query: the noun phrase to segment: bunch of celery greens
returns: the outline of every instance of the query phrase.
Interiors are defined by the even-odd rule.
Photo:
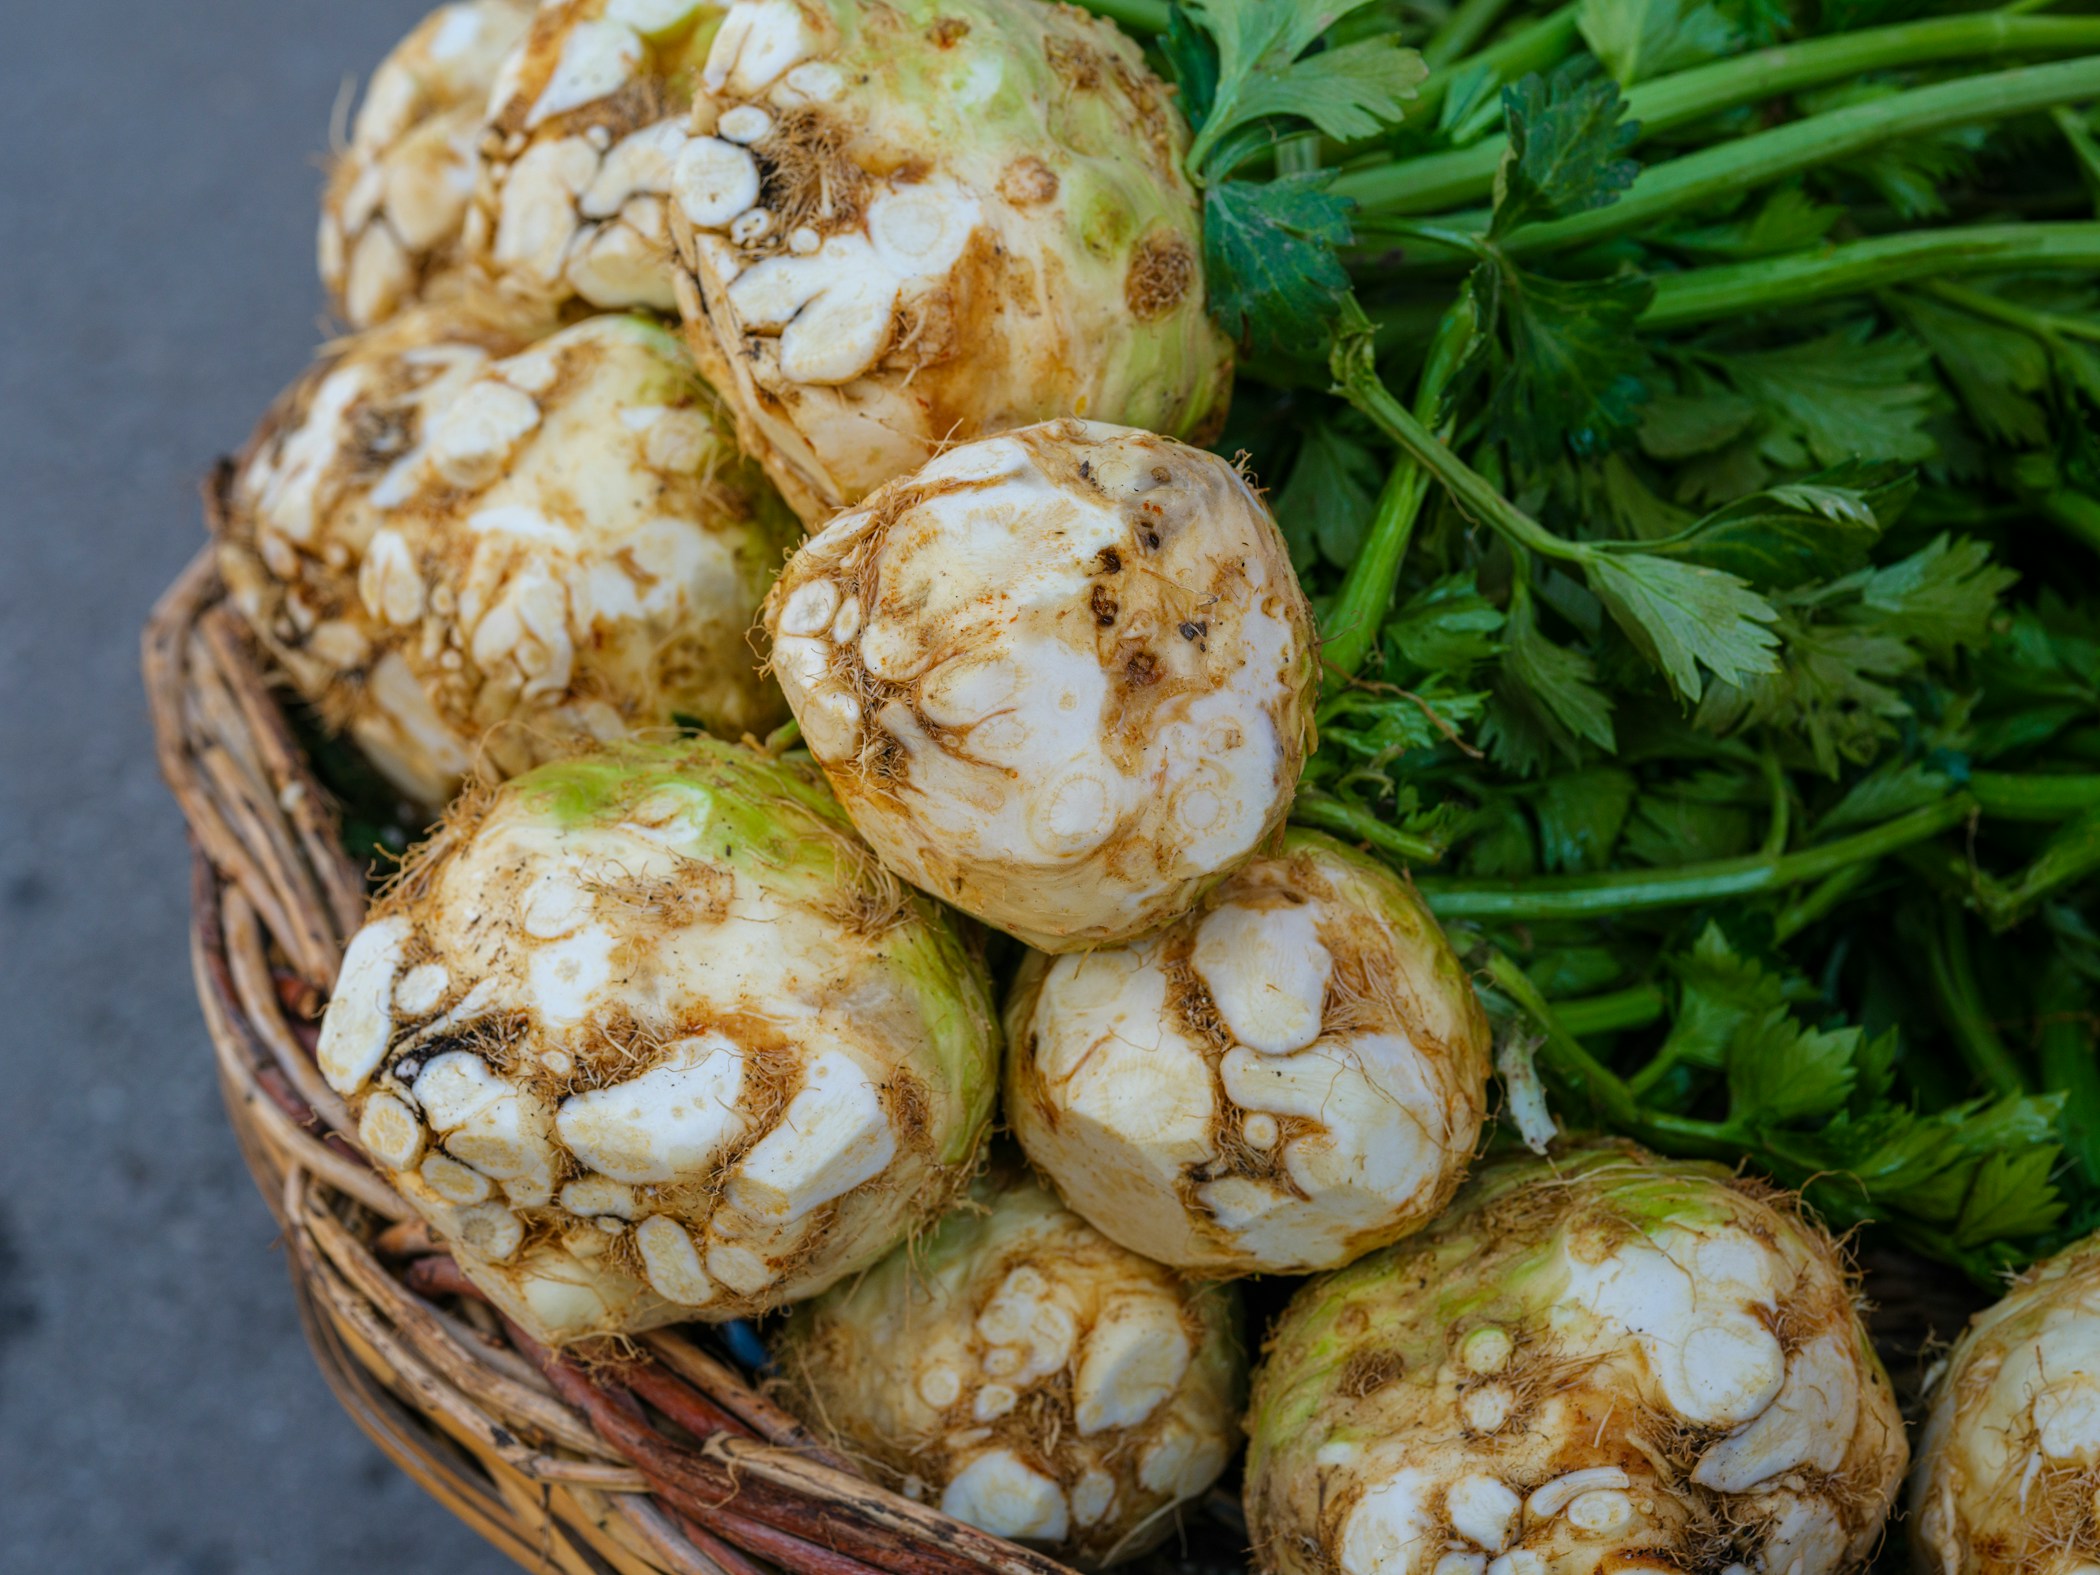
[[[1536,1138],[1547,1119],[1612,1127],[1672,1153],[1746,1160],[1805,1192],[1833,1224],[1876,1219],[1907,1244],[1988,1280],[2100,1219],[2100,224],[2100,15],[2031,0],[1991,10],[1870,0],[1335,0],[1325,8],[1284,0],[1094,0],[1155,51],[1196,131],[1187,166],[1204,193],[1211,310],[1249,346],[1223,452],[1254,449],[1323,626],[1321,736],[1294,818],[1372,847],[1411,872],[1488,987],[1514,1122]]]

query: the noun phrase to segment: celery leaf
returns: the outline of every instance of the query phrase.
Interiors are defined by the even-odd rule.
[[[1734,573],[1640,553],[1599,552],[1586,563],[1588,583],[1627,635],[1662,672],[1682,699],[1696,703],[1703,690],[1702,668],[1727,685],[1777,670],[1777,637],[1769,627],[1778,618],[1773,608]]]
[[[1597,73],[1593,63],[1579,56],[1558,67],[1550,76],[1527,75],[1503,90],[1510,145],[1496,176],[1491,238],[1499,239],[1529,223],[1557,219],[1607,206],[1632,184],[1641,166],[1624,154],[1639,136],[1639,123],[1624,119],[1626,104],[1615,83]]]
[[[1226,181],[1205,191],[1205,250],[1210,313],[1233,338],[1290,351],[1324,348],[1337,319],[1352,299],[1350,280],[1334,251],[1352,240],[1349,203],[1326,192],[1326,176],[1311,173],[1263,183]]]
[[[1647,391],[1642,375],[1648,362],[1634,328],[1653,295],[1653,285],[1645,276],[1629,273],[1588,281],[1558,281],[1499,261],[1478,271],[1497,275],[1494,286],[1476,275],[1476,287],[1496,301],[1509,353],[1490,406],[1491,427],[1531,464],[1550,459],[1565,445],[1580,454],[1598,451],[1636,423]]]

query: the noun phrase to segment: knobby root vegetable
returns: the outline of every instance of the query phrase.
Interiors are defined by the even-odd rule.
[[[953,443],[1050,417],[1076,415],[1185,437],[1215,430],[1230,396],[1230,345],[1205,315],[1199,204],[1179,165],[1188,137],[1170,96],[1127,37],[1077,8],[1031,0],[913,0],[897,7],[852,0],[734,0],[709,52],[692,129],[672,171],[681,304],[699,365],[736,405],[746,450],[758,455],[811,526]]]
[[[2100,1239],[2088,1238],[2025,1273],[2002,1300],[1976,1317],[1932,1379],[1932,1404],[1911,1486],[1911,1533],[1920,1568],[1950,1575],[2084,1575],[2100,1566]]]
[[[1315,673],[1311,619],[1274,520],[1242,476],[1215,456],[1149,433],[1067,419],[956,447],[832,521],[792,559],[766,604],[775,669],[808,743],[861,832],[895,871],[946,901],[1049,952],[1119,942],[1177,917],[1283,824],[1310,738]]]
[[[1174,1507],[1206,1491],[1236,1446],[1245,1375],[1236,1297],[1228,1286],[1194,1286],[1104,1238],[1017,1169],[982,1180],[937,1229],[859,1278],[797,1308],[773,1349],[794,1408],[902,1490],[986,1530],[1042,1546],[1093,1568],[1137,1556],[1171,1534]]]
[[[555,0],[543,6],[523,41],[507,58],[489,98],[473,206],[466,221],[466,246],[504,292],[551,306],[575,299],[599,308],[643,307],[675,311],[668,203],[698,79],[724,12],[697,0]]]
[[[984,973],[939,908],[889,876],[859,842],[813,769],[705,738],[678,744],[631,743],[561,761],[461,799],[388,889],[347,951],[319,1043],[320,1070],[357,1117],[359,1142],[496,1303],[542,1342],[638,1330],[677,1320],[738,1318],[811,1294],[872,1263],[939,1211],[970,1173],[991,1108],[997,1044]]]
[[[508,775],[586,741],[691,719],[729,735],[773,725],[785,709],[747,637],[758,606],[798,525],[760,471],[737,455],[730,424],[674,334],[636,317],[592,318],[548,337],[481,301],[414,309],[346,343],[277,402],[232,481],[220,562],[235,599],[303,694],[358,741],[389,778],[424,805],[440,805],[473,766]]]
[[[374,73],[352,125],[350,140],[332,165],[322,207],[317,246],[320,272],[338,314],[354,328],[372,327],[412,300],[444,293],[460,276],[462,228],[475,185],[484,111],[501,62],[532,21],[532,0],[465,0],[436,9],[401,42]]]
[[[1626,1143],[1597,1143],[1549,1160],[1525,1156],[1484,1167],[1437,1224],[1411,1240],[1304,1286],[1281,1319],[1253,1387],[1247,1486],[1249,1523],[1263,1567],[1280,1575],[1581,1575],[1604,1572],[1818,1575],[1861,1567],[1877,1546],[1907,1455],[1893,1396],[1859,1319],[1848,1274],[1830,1237],[1767,1188],[1708,1164],[1662,1161]]]
[[[1007,1118],[1029,1155],[1069,1204],[1117,1242],[1164,1263],[1207,1274],[1298,1273],[1336,1267],[1423,1226],[1460,1186],[1484,1117],[1490,1045],[1488,1023],[1461,964],[1421,901],[1386,868],[1315,832],[1290,831],[1278,853],[1249,862],[1174,926],[1120,948],[1025,961],[1007,1006]]]

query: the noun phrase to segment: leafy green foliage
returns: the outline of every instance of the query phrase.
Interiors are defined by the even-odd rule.
[[[1373,510],[1384,466],[1364,435],[1342,415],[1307,429],[1288,477],[1273,503],[1295,566],[1302,573],[1317,557],[1344,569],[1356,557]]]
[[[1838,162],[1822,177],[1826,184],[1841,185],[1847,180],[1859,182],[1901,217],[1908,220],[1944,215],[1951,203],[1947,188],[1971,175],[1990,134],[1985,126],[1965,126],[1887,142]],[[1884,79],[1862,79],[1803,95],[1803,108],[1811,113],[1888,101],[1902,91],[1903,83]]]
[[[1778,187],[1735,217],[1702,225],[1673,226],[1661,240],[1666,247],[1700,261],[1737,262],[1797,251],[1823,241],[1845,213],[1840,205],[1817,203],[1798,183]]]
[[[1834,777],[1843,761],[1864,762],[1913,715],[1899,685],[1933,661],[1949,661],[1958,650],[1981,645],[1998,600],[2014,576],[1990,564],[1982,543],[1940,537],[1908,557],[1775,598],[1781,658],[1772,672],[1716,687],[1699,713],[1702,726],[1724,733],[1755,725],[1780,726],[1803,737],[1817,769]]]
[[[1176,87],[1181,113],[1191,127],[1201,127],[1210,116],[1219,85],[1220,55],[1218,47],[1192,11],[1182,5],[1169,5],[1168,24],[1158,43]]]
[[[1818,834],[1826,835],[1883,822],[1943,800],[1955,785],[1943,768],[1925,761],[1892,759],[1883,762],[1852,783],[1840,800],[1818,819]]]
[[[1566,282],[1531,273],[1504,262],[1483,265],[1475,289],[1494,292],[1507,342],[1506,372],[1497,384],[1489,416],[1494,428],[1530,462],[1544,461],[1566,444],[1579,453],[1595,452],[1636,422],[1646,390],[1640,374],[1646,360],[1634,330],[1654,291],[1650,280],[1632,273],[1595,281]]]
[[[1639,788],[1630,772],[1614,767],[1598,767],[1555,775],[1542,784],[1533,806],[1545,868],[1551,871],[1573,872],[1604,867],[1613,851]]]
[[[1528,75],[1503,90],[1510,146],[1497,173],[1491,238],[1502,238],[1526,224],[1570,216],[1609,205],[1635,181],[1640,165],[1625,154],[1639,136],[1638,123],[1625,120],[1625,102],[1615,83],[1595,73],[1594,67],[1578,57],[1546,76]]]
[[[1631,863],[1665,867],[1733,858],[1749,851],[1753,838],[1753,820],[1747,808],[1711,793],[1715,781],[1695,779],[1665,784],[1642,794],[1624,837],[1624,852]]]
[[[1812,1135],[1783,1134],[1784,1160],[1772,1166],[1777,1174],[1811,1184],[1810,1199],[1842,1219],[1892,1217],[1916,1240],[1944,1242],[1943,1252],[1981,1277],[2026,1255],[2019,1248],[2053,1228],[2065,1205],[2052,1179],[2061,1155],[2056,1133],[2057,1096],[1972,1101],[1926,1114],[1887,1104],[1860,1116],[1840,1115]]]
[[[1474,245],[1482,260],[1467,283],[1479,306],[1481,338],[1501,347],[1490,413],[1491,430],[1530,467],[1549,462],[1567,445],[1579,453],[1600,452],[1635,422],[1644,397],[1647,360],[1635,329],[1654,294],[1651,281],[1629,270],[1580,280],[1564,280],[1518,267],[1497,243],[1525,225],[1595,209],[1613,202],[1635,177],[1639,165],[1623,156],[1640,129],[1624,119],[1625,104],[1616,86],[1584,61],[1570,61],[1548,76],[1528,75],[1503,90],[1510,145],[1496,176],[1494,209],[1486,239]]]
[[[1897,110],[1911,91],[2001,68],[2002,61],[1876,57],[1885,69],[1640,130],[1625,101],[1671,102],[1657,78],[1784,38],[1897,19],[1911,0],[1827,0],[1821,13],[1762,0],[1579,0],[1573,10],[1512,12],[1426,83],[1427,108],[1346,149],[1276,138],[1311,121],[1296,109],[1219,122],[1211,175],[1245,159],[1247,190],[1279,188],[1288,223],[1247,207],[1233,260],[1212,281],[1250,338],[1306,342],[1371,319],[1333,370],[1379,437],[1307,394],[1278,511],[1315,603],[1360,615],[1383,591],[1349,575],[1395,452],[1419,453],[1450,488],[1428,487],[1361,678],[1324,693],[1309,788],[1412,837],[1419,887],[1492,957],[1521,958],[1544,1016],[1517,1026],[1567,1121],[1602,1121],[1664,1149],[1743,1158],[1841,1225],[1862,1224],[1986,1280],[2100,1221],[2100,1148],[2077,1140],[2100,1103],[2091,1003],[2100,997],[2100,840],[2078,813],[2100,766],[2100,291],[2087,264],[2089,114],[2077,109],[1908,136],[1668,197],[1698,167],[1748,169],[1761,131],[1836,106]],[[1992,257],[2030,221],[2039,262],[1865,279],[1847,293],[1787,294],[1857,241],[1947,225],[1990,226]],[[1558,250],[1535,227],[1594,213],[1633,194],[1650,220]],[[1651,311],[1651,282],[1675,270],[1723,268],[1668,303],[1734,302],[1704,323]],[[1932,938],[1966,912],[1976,983],[1950,994]],[[1376,176],[1378,160],[1416,158],[1445,211]],[[1371,37],[1366,11],[1292,63]],[[1252,360],[1248,378],[1308,386],[1281,358]],[[1317,207],[1333,190],[1364,192],[1370,214]],[[1479,143],[1502,123],[1509,137],[1491,181]],[[1355,373],[1373,356],[1389,405],[1367,398]],[[1201,70],[1181,72],[1186,103],[1208,110]],[[1424,37],[1456,14],[1425,9]]]
[[[1724,684],[1735,685],[1778,669],[1773,652],[1779,640],[1766,626],[1776,621],[1775,610],[1735,575],[1715,568],[1641,553],[1599,554],[1589,562],[1589,583],[1628,636],[1662,670],[1677,695],[1696,703],[1703,691],[1702,669]]]
[[[1172,5],[1162,47],[1195,134],[1185,161],[1189,177],[1204,193],[1205,259],[1210,313],[1238,340],[1265,348],[1318,356],[1352,297],[1352,284],[1336,252],[1351,243],[1350,203],[1327,192],[1327,177],[1301,172],[1262,182],[1229,178],[1250,158],[1270,148],[1283,133],[1308,127],[1342,141],[1368,137],[1397,122],[1427,71],[1418,54],[1387,34],[1319,48],[1330,27],[1370,1],[1341,0],[1319,7],[1293,0],[1188,0]]]
[[[1846,1105],[1858,1079],[1864,1032],[1855,1026],[1821,1031],[1804,1028],[1782,1005],[1738,1026],[1726,1050],[1730,1119],[1754,1127],[1774,1126],[1811,1117],[1835,1116]]]
[[[1422,673],[1450,673],[1466,671],[1492,658],[1501,648],[1496,638],[1504,624],[1504,614],[1479,591],[1474,573],[1460,573],[1434,581],[1396,611],[1385,627],[1385,638],[1394,655],[1390,663]]]
[[[1988,440],[2018,448],[2040,447],[2048,441],[2048,419],[2039,397],[2050,383],[2050,358],[2042,342],[2002,323],[1991,322],[1918,294],[1901,298],[1902,317],[1939,362],[1969,413]]]
[[[1679,557],[1734,574],[1758,588],[1784,589],[1860,567],[1885,526],[1898,513],[1913,487],[1908,474],[1883,467],[1854,465],[1823,472],[1750,494],[1707,514],[1675,536],[1648,545],[1644,550],[1660,556]]]
[[[1390,36],[1369,38],[1313,52],[1313,47],[1334,23],[1370,0],[1333,0],[1319,7],[1294,0],[1183,0],[1180,10],[1207,35],[1216,62],[1211,68],[1185,26],[1173,35],[1172,63],[1202,87],[1202,106],[1188,167],[1200,184],[1209,174],[1230,174],[1230,164],[1217,156],[1250,129],[1273,130],[1269,123],[1281,120],[1305,121],[1327,135],[1345,141],[1366,137],[1402,119],[1405,103],[1427,73],[1419,55]]]
[[[1911,463],[1931,457],[1934,446],[1924,427],[1937,389],[1926,375],[1927,351],[1908,336],[1876,335],[1871,320],[1862,318],[1816,339],[1778,348],[1706,353],[1701,359],[1759,413],[1755,449],[1764,463],[1783,472],[1860,460]]]
[[[1539,629],[1531,594],[1527,591],[1512,597],[1503,631],[1503,656],[1483,741],[1499,764],[1524,776],[1538,772],[1552,753],[1574,761],[1582,759],[1578,739],[1609,752],[1616,747],[1611,701],[1597,685],[1595,664],[1586,652],[1554,643]]]
[[[1678,981],[1677,1011],[1655,1060],[1660,1067],[1682,1066],[1716,1072],[1729,1066],[1729,1049],[1740,1031],[1781,1009],[1786,993],[1783,977],[1736,950],[1717,923],[1705,924],[1689,951],[1671,959],[1670,966]]]
[[[1461,738],[1484,711],[1485,692],[1453,692],[1442,688],[1429,694],[1371,683],[1346,689],[1323,702],[1318,719],[1323,733],[1343,755],[1354,756],[1356,766],[1378,771],[1405,754],[1434,747],[1447,740]]]
[[[1479,593],[1472,574],[1459,574],[1429,584],[1398,609],[1384,627],[1379,669],[1391,680],[1365,680],[1333,688],[1323,698],[1316,720],[1323,745],[1308,769],[1306,780],[1345,799],[1379,798],[1398,791],[1391,769],[1412,755],[1452,748],[1463,750],[1484,715],[1489,695],[1475,677],[1500,654],[1504,614]],[[1444,813],[1419,820],[1410,829],[1439,841],[1446,838],[1458,807],[1449,805]]]
[[[1856,588],[1862,613],[1875,617],[1881,627],[1936,659],[1948,660],[1958,648],[1979,648],[1987,638],[1988,624],[2001,596],[2018,577],[2013,571],[1991,563],[1989,547],[1979,540],[1941,536],[1919,551],[1886,567],[1865,570],[1832,583],[1829,594],[1841,597]]]
[[[1980,699],[1974,711],[1966,747],[1976,759],[1991,761],[2027,754],[2061,737],[2066,731],[2100,718],[2100,625],[2090,605],[2075,604],[2046,588],[2030,604],[2017,608],[1978,658]]]
[[[1353,298],[1351,282],[1335,251],[1351,241],[1350,204],[1327,193],[1325,176],[1304,174],[1264,183],[1228,181],[1209,187],[1204,194],[1206,264],[1209,311],[1233,337],[1273,348],[1299,351],[1324,345],[1334,325]]]
[[[1621,87],[1715,59],[1742,48],[1743,34],[1734,21],[1708,0],[1580,0],[1577,22],[1584,40]]]
[[[1700,1040],[1680,1046],[1680,1058],[1726,1071],[1727,1123],[1763,1149],[1774,1172],[1798,1182],[1815,1178],[1813,1197],[1845,1218],[1896,1215],[1945,1234],[1959,1254],[1992,1248],[1979,1262],[2000,1261],[2008,1244],[2046,1232],[2063,1209],[2050,1178],[2058,1155],[2052,1099],[1969,1101],[1927,1116],[1891,1100],[1898,1048],[1894,1033],[1873,1035],[1856,1025],[1810,1026],[1783,1004],[1783,982],[1736,951],[1712,924],[1679,968],[1687,1009],[1679,1021],[1696,1020]]]
[[[1667,461],[1682,460],[1713,452],[1743,436],[1759,420],[1759,407],[1753,400],[1722,388],[1650,398],[1643,410],[1639,428],[1640,446],[1652,457]]]

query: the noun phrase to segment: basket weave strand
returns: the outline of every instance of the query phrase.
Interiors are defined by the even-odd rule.
[[[353,1122],[314,1062],[318,1013],[366,904],[364,875],[343,849],[335,806],[304,758],[252,638],[232,610],[208,552],[192,563],[156,605],[143,638],[142,662],[161,768],[187,819],[193,847],[192,964],[224,1101],[246,1162],[283,1232],[303,1327],[330,1388],[354,1420],[423,1489],[523,1568],[577,1575],[762,1575],[771,1568],[825,1575],[1070,1575],[1061,1564],[888,1492],[821,1445],[737,1371],[676,1329],[653,1331],[615,1358],[589,1362],[542,1348],[488,1307],[356,1144]],[[207,512],[216,510],[224,472],[207,489]]]

